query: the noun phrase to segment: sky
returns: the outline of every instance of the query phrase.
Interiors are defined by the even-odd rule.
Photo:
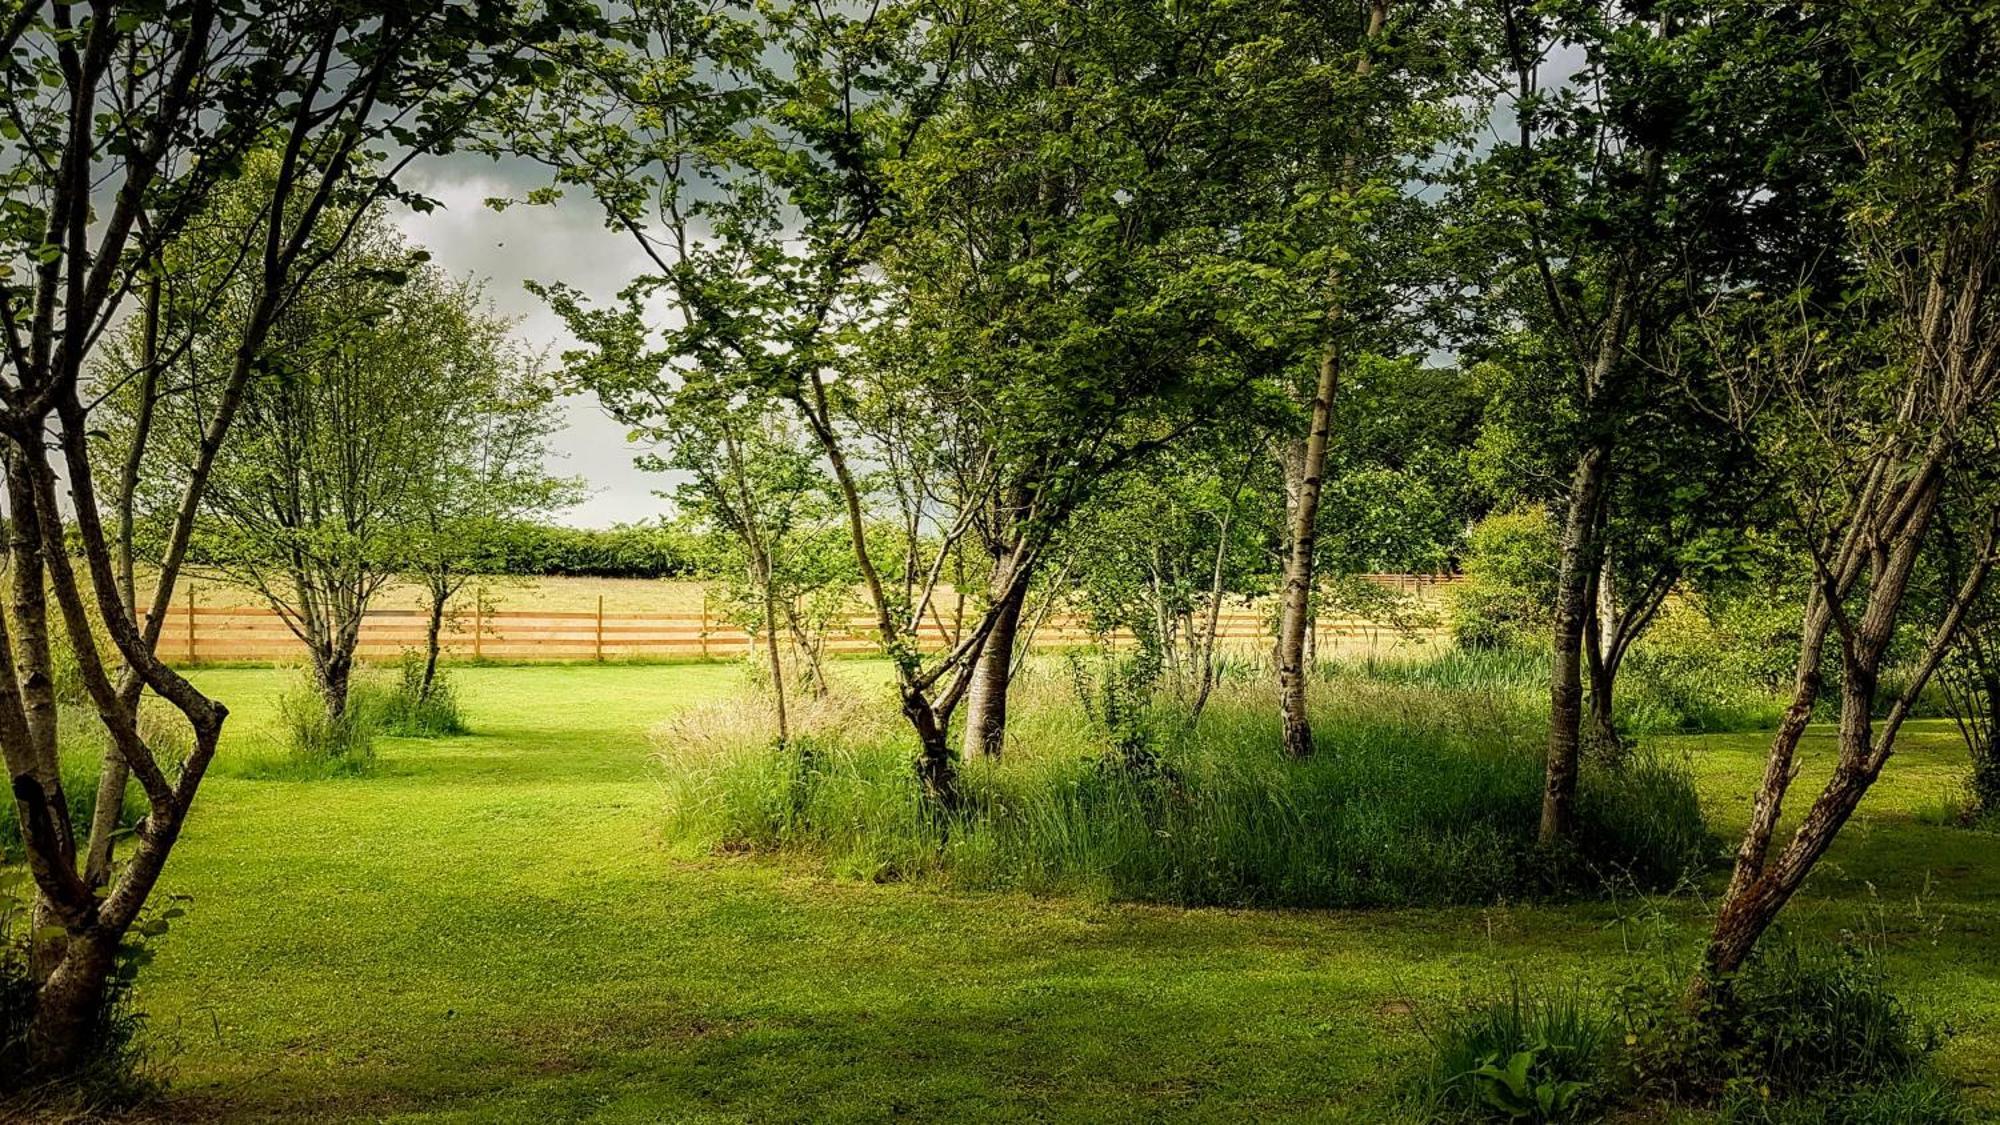
[[[558,364],[562,350],[574,342],[557,316],[522,284],[526,281],[563,282],[596,299],[609,299],[631,279],[647,271],[645,257],[626,235],[605,230],[597,206],[587,199],[566,199],[551,205],[514,206],[497,213],[484,204],[489,197],[520,197],[527,189],[546,182],[546,172],[536,166],[498,163],[483,157],[456,156],[412,167],[406,184],[442,203],[435,212],[401,212],[396,223],[409,238],[431,251],[433,261],[454,276],[484,278],[491,305],[515,323],[515,335],[533,350],[547,349],[547,363]],[[640,448],[627,443],[626,429],[605,415],[592,395],[564,399],[565,426],[553,439],[552,473],[586,478],[592,492],[582,504],[552,516],[554,522],[589,528],[652,519],[666,512],[668,504],[655,493],[673,483],[666,476],[638,471],[631,459]]]

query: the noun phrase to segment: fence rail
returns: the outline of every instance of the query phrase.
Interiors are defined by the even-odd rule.
[[[477,603],[449,615],[441,635],[441,648],[449,658],[514,662],[729,658],[743,655],[755,641],[753,635],[715,612],[650,613],[603,610],[601,598],[597,611],[493,610]],[[202,606],[183,603],[170,609],[159,641],[162,658],[187,663],[302,659],[304,646],[277,612],[262,606]],[[366,661],[394,660],[404,651],[424,646],[428,614],[418,609],[375,609],[364,614],[356,655]],[[1223,647],[1249,648],[1272,641],[1270,613],[1235,611],[1220,615],[1217,636]],[[1314,623],[1317,638],[1386,638],[1408,633],[1435,635],[1444,631],[1436,626],[1399,630],[1387,623],[1356,617],[1327,617]],[[827,652],[851,655],[877,653],[882,648],[872,618],[857,616],[833,622],[826,640]],[[1098,639],[1080,616],[1053,613],[1035,630],[1030,643],[1037,648],[1076,647]],[[1384,575],[1369,577],[1412,594],[1455,583],[1456,577]],[[932,619],[917,632],[924,647],[942,647],[952,639],[946,622]]]

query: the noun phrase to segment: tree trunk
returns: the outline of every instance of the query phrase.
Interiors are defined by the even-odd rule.
[[[36,993],[34,1015],[27,1034],[30,1072],[37,1074],[58,1075],[73,1072],[98,1047],[97,1034],[110,978],[115,968],[119,936],[100,929],[92,929],[69,940],[62,959]]]
[[[425,702],[429,701],[434,686],[441,650],[441,633],[446,603],[450,593],[434,587],[431,592],[428,620],[426,624],[425,662],[418,691],[418,701]]]
[[[940,809],[951,811],[958,807],[958,793],[955,764],[952,757],[945,728],[938,723],[935,711],[922,693],[905,689],[903,711],[919,737],[919,752],[915,771],[926,796]]]
[[[1616,667],[1601,655],[1594,654],[1588,663],[1589,691],[1588,738],[1598,753],[1615,758],[1622,743],[1613,714]]]
[[[1592,547],[1607,454],[1602,444],[1592,444],[1578,460],[1572,480],[1561,540],[1551,648],[1551,713],[1544,796],[1539,833],[1541,843],[1550,845],[1569,836],[1573,822],[1583,710],[1582,649],[1590,617],[1589,588],[1595,564]]]
[[[1016,638],[1026,596],[1027,582],[1010,582],[1004,584],[994,607],[994,618],[984,647],[978,657],[966,702],[967,712],[962,738],[962,756],[968,760],[985,755],[998,757],[1003,750],[1009,691]]]
[[[770,571],[767,563],[760,567],[761,600],[763,604],[764,630],[769,668],[773,687],[778,746],[782,748],[790,744],[788,710],[776,610],[770,582]]]
[[[1337,347],[1330,345],[1322,352],[1310,415],[1310,431],[1297,463],[1297,482],[1289,532],[1290,550],[1285,562],[1277,656],[1283,748],[1289,756],[1303,759],[1314,751],[1307,703],[1306,643],[1310,629],[1317,517],[1330,429],[1332,402],[1337,389],[1339,367]]]
[[[315,662],[315,672],[317,684],[327,716],[330,720],[340,720],[346,713],[349,701],[353,658],[351,653],[329,652],[321,654]]]

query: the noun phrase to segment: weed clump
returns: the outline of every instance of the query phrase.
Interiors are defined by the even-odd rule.
[[[454,685],[447,670],[439,668],[425,684],[425,658],[421,652],[405,652],[399,664],[397,680],[382,696],[380,711],[383,732],[403,737],[432,738],[463,734],[467,729]]]
[[[330,713],[318,687],[305,675],[276,700],[280,746],[278,755],[247,760],[240,769],[241,776],[271,780],[313,780],[372,775],[376,764],[375,739],[382,730],[386,693],[375,681],[358,679],[352,684],[345,707],[337,715]]]

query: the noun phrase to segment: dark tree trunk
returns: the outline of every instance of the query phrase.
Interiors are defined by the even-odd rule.
[[[1569,836],[1573,823],[1583,711],[1582,658],[1585,634],[1591,620],[1590,587],[1596,564],[1593,551],[1599,501],[1603,490],[1607,452],[1601,445],[1591,445],[1578,460],[1573,475],[1559,549],[1558,576],[1551,645],[1551,712],[1544,794],[1539,834],[1542,844],[1552,844]]]
[[[435,683],[441,650],[441,634],[446,603],[450,592],[433,588],[431,592],[429,613],[426,625],[425,662],[418,692],[419,701],[429,701]]]
[[[1588,739],[1600,754],[1614,757],[1623,743],[1614,718],[1614,693],[1617,668],[1601,658],[1592,658],[1588,664],[1590,682],[1588,701]]]
[[[321,653],[315,664],[315,678],[328,719],[339,720],[346,714],[349,702],[353,659],[352,652],[335,652]]]
[[[57,1075],[71,1073],[98,1047],[97,1038],[109,982],[115,968],[119,937],[96,928],[71,938],[62,958],[36,994],[34,1016],[28,1032],[29,1068],[35,1074]]]
[[[945,727],[938,722],[936,712],[921,692],[904,692],[904,713],[919,737],[919,753],[916,763],[916,773],[926,795],[939,808],[947,811],[956,810],[959,802],[955,763],[952,756]]]
[[[969,760],[983,755],[998,757],[1003,750],[1011,676],[1019,624],[1026,597],[1027,582],[1021,581],[1004,584],[995,603],[993,621],[984,647],[978,657],[966,699],[966,716],[962,739],[962,756]]]

